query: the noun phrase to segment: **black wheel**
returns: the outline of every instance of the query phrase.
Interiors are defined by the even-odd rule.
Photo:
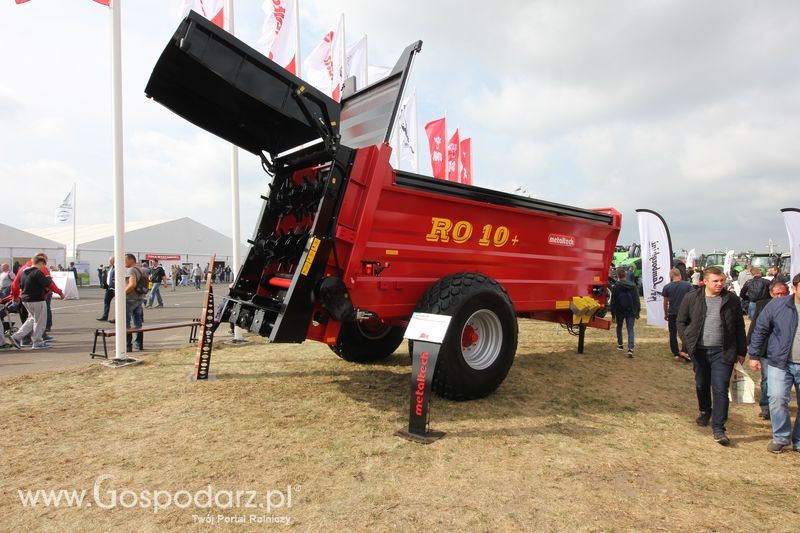
[[[453,317],[441,348],[433,379],[433,390],[445,398],[456,400],[470,400],[484,397],[495,391],[506,377],[513,362],[517,346],[518,328],[516,316],[513,305],[504,288],[493,279],[476,273],[464,272],[443,277],[427,290],[417,307],[417,311],[436,314],[448,315]]]
[[[351,362],[362,363],[375,361],[384,359],[393,353],[403,341],[404,329],[388,325],[375,320],[368,320],[359,322],[347,322],[342,324],[337,343],[330,348],[341,358]]]

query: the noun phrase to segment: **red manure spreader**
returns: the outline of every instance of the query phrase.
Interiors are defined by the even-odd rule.
[[[573,325],[573,298],[589,297],[604,306],[607,278],[622,218],[615,209],[583,209],[441,180],[392,169],[388,142],[414,57],[421,49],[421,41],[407,47],[389,77],[357,90],[353,78],[346,82],[338,103],[197,14],[190,14],[181,24],[157,62],[145,94],[191,122],[258,156],[270,180],[248,254],[217,318],[279,343],[300,343],[308,339],[323,342],[345,361],[364,362],[385,359],[401,345],[407,324],[414,311],[452,316],[433,377],[433,390],[450,399],[473,399],[489,395],[503,382],[514,360],[518,335],[517,316]],[[592,317],[586,326],[608,328],[608,321]]]

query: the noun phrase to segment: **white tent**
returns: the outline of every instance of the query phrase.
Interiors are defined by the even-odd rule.
[[[185,217],[172,220],[141,222],[126,222],[125,244],[126,252],[136,255],[139,261],[146,260],[148,255],[157,255],[166,266],[172,263],[208,265],[211,255],[216,254],[216,260],[232,267],[232,239],[192,219]],[[97,269],[102,265],[107,265],[109,257],[113,254],[113,224],[100,224],[96,225],[77,225],[76,230],[77,254],[76,262],[88,263],[91,283],[98,284]],[[72,243],[72,227],[57,226],[48,228],[29,229],[31,233],[62,243]],[[241,255],[246,255],[249,247],[240,245]]]
[[[0,263],[7,263],[11,265],[17,260],[22,264],[38,252],[45,252],[48,256],[50,265],[64,264],[66,257],[65,245],[59,242],[0,223]]]

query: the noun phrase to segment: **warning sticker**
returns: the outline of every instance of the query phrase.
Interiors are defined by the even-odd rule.
[[[313,262],[319,246],[320,242],[318,238],[314,237],[312,241],[311,246],[306,259],[301,270],[301,275],[306,276],[310,269]]]

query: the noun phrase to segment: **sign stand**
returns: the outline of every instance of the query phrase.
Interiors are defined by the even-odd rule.
[[[406,331],[406,338],[412,341],[412,369],[410,387],[409,425],[407,429],[403,428],[395,432],[395,435],[420,444],[429,444],[443,437],[446,433],[430,429],[429,424],[433,377],[441,345],[447,330],[451,317],[442,315],[435,315],[424,313],[414,313]]]
[[[215,262],[215,256],[212,256],[206,283],[206,294],[203,313],[200,323],[200,333],[198,341],[198,353],[196,365],[196,374],[188,376],[189,381],[213,380],[217,377],[209,374],[210,364],[213,347],[214,328],[214,299],[212,283],[212,274],[211,270]]]

